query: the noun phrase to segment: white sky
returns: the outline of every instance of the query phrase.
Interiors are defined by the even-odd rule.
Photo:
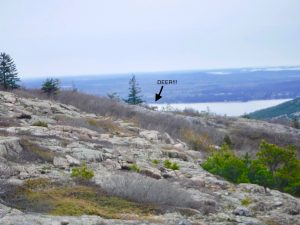
[[[300,0],[105,0],[0,0],[0,50],[8,53],[14,58],[21,77],[42,76],[52,76],[125,72],[197,69],[260,66],[300,65]]]

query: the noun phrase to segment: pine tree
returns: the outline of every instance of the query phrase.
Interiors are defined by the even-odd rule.
[[[0,54],[0,85],[4,90],[13,89],[19,88],[19,85],[17,83],[20,79],[16,76],[18,75],[16,67],[14,62],[12,58],[7,54],[3,52],[1,53]]]
[[[43,82],[41,90],[48,95],[49,98],[52,95],[56,95],[60,88],[59,85],[60,83],[58,79],[50,78],[48,78]]]
[[[124,101],[126,102],[126,103],[134,105],[140,104],[144,102],[142,99],[142,98],[141,94],[140,96],[141,90],[135,78],[135,75],[133,75],[129,82],[129,92],[128,99]]]
[[[297,118],[295,116],[292,120],[292,126],[297,129],[300,129],[300,124]]]

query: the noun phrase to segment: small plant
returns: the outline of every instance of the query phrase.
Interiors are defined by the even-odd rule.
[[[138,173],[142,172],[141,171],[141,169],[136,165],[138,164],[134,163],[130,165],[129,169]]]
[[[71,176],[72,177],[73,177],[82,181],[87,181],[93,178],[94,177],[94,173],[93,170],[89,169],[86,164],[87,163],[83,163],[81,167],[77,167],[72,169]]]
[[[252,200],[248,197],[245,198],[241,200],[241,204],[244,206],[247,206],[251,204],[252,202]]]
[[[34,126],[46,127],[47,129],[48,125],[46,122],[42,121],[37,121],[32,124]]]
[[[152,164],[157,165],[161,162],[157,159],[154,159],[150,162],[152,162]]]
[[[174,170],[179,170],[180,168],[180,167],[176,162],[172,162],[169,160],[165,160],[164,163],[165,168],[171,169]]]

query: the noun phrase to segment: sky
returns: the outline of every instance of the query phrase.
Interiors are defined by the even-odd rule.
[[[300,65],[300,0],[294,0],[120,0],[0,0],[0,52],[5,52],[11,55],[15,61],[21,78],[92,74],[123,73],[158,71],[251,67]]]

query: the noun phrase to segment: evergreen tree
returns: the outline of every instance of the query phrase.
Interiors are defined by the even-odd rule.
[[[16,76],[18,75],[16,67],[14,62],[12,58],[7,54],[3,52],[4,53],[0,53],[0,85],[4,90],[13,89],[19,88],[19,85],[17,83],[20,79]]]
[[[141,94],[140,96],[141,90],[135,78],[135,75],[133,75],[129,82],[129,92],[128,99],[125,100],[126,103],[134,105],[140,104],[144,102],[142,99],[142,98]]]
[[[58,79],[50,78],[48,78],[43,82],[41,90],[48,95],[49,98],[52,95],[56,95],[60,88],[60,86],[59,88],[60,83]]]
[[[295,116],[292,120],[292,126],[297,129],[300,129],[300,124],[297,118]]]

